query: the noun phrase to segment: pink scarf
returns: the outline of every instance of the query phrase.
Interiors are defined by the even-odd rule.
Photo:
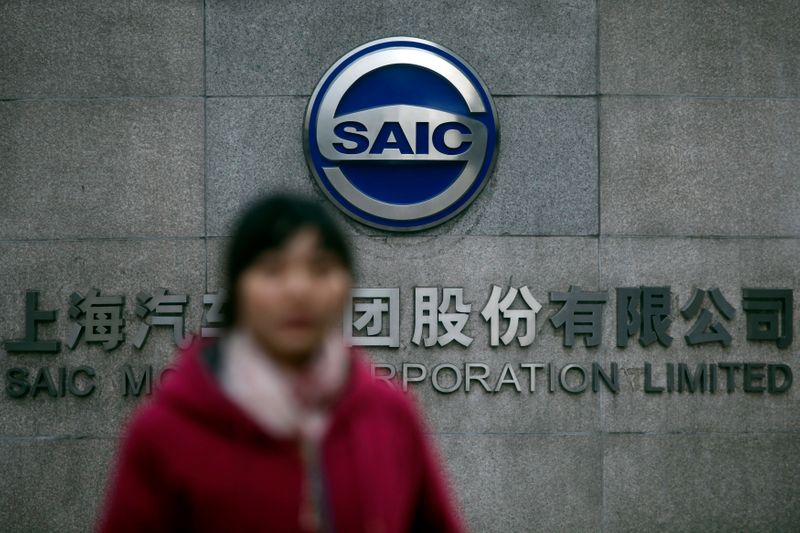
[[[285,437],[299,436],[304,440],[318,443],[326,431],[329,420],[329,403],[340,391],[346,381],[349,365],[347,346],[342,335],[335,330],[326,338],[324,344],[306,368],[298,371],[286,368],[278,363],[258,345],[251,332],[239,326],[223,339],[223,355],[220,375],[222,386],[231,399],[236,403],[267,431]]]

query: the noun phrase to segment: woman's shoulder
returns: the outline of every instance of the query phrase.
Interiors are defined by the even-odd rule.
[[[163,440],[170,428],[174,426],[174,416],[159,400],[157,396],[150,396],[139,400],[138,404],[130,411],[120,426],[119,439],[129,447],[142,448],[155,448],[158,441]]]
[[[384,376],[376,372],[371,357],[360,348],[353,348],[354,354],[354,370],[357,392],[359,399],[358,403],[362,409],[379,410],[394,417],[399,421],[407,421],[416,425],[418,417],[421,416],[421,408],[415,394],[410,390],[403,388],[399,380],[395,377]]]
[[[201,355],[211,345],[206,342],[183,347],[175,351],[175,357],[160,380],[153,384],[152,392],[137,400],[137,404],[132,407],[120,428],[120,437],[143,443],[154,440],[168,439],[170,434],[180,426],[182,415],[181,410],[176,408],[176,403],[185,395],[184,391],[199,380],[194,375],[199,373],[198,365],[202,364]]]

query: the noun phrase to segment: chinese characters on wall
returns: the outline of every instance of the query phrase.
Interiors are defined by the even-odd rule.
[[[80,341],[99,344],[106,351],[114,350],[127,340],[136,350],[143,347],[153,327],[170,328],[175,346],[185,342],[184,313],[190,298],[185,294],[175,294],[164,288],[136,294],[134,312],[138,320],[126,325],[124,318],[125,297],[121,295],[103,295],[95,287],[85,294],[74,292],[69,297],[68,316],[70,321],[65,345],[73,351]],[[666,348],[674,342],[672,311],[673,293],[669,286],[653,287],[643,286],[616,288],[616,347],[625,348],[634,336],[643,347],[656,343]],[[464,289],[459,287],[415,287],[412,344],[425,348],[456,343],[468,348],[474,340],[463,331],[471,317],[474,303],[465,301]],[[343,329],[354,345],[400,347],[400,288],[354,288],[344,314]],[[522,347],[530,346],[535,341],[537,317],[543,307],[527,286],[504,288],[494,284],[478,315],[489,329],[489,346],[508,345],[515,341]],[[573,347],[580,337],[588,348],[603,344],[603,317],[608,297],[607,291],[591,291],[572,286],[566,291],[549,292],[549,302],[560,304],[560,308],[548,318],[549,324],[563,335],[563,347]],[[789,289],[765,288],[744,288],[741,292],[741,306],[746,316],[746,340],[774,342],[779,348],[789,348],[793,339],[793,291]],[[678,311],[691,324],[682,334],[685,343],[690,346],[714,343],[727,347],[733,342],[728,323],[736,316],[736,310],[719,288],[701,289],[697,288]],[[38,338],[38,324],[56,320],[57,310],[39,308],[39,291],[27,290],[24,306],[24,338],[4,341],[8,353],[29,352],[61,352],[61,340]],[[226,294],[221,292],[203,294],[203,323],[199,334],[204,337],[221,336]]]
[[[614,345],[622,350],[635,340],[644,347],[656,344],[668,349],[681,337],[686,346],[715,345],[729,348],[735,341],[731,332],[736,313],[732,295],[726,295],[718,288],[694,289],[674,314],[673,305],[678,299],[669,286],[616,287],[616,307],[608,312],[608,290],[585,290],[576,286],[548,293],[548,302],[558,307],[548,318],[539,317],[544,307],[527,285],[503,287],[492,285],[484,302],[472,301],[461,287],[413,287],[413,322],[409,339],[400,338],[400,288],[354,288],[343,314],[343,333],[353,345],[398,348],[402,339],[421,349],[454,345],[473,348],[475,325],[467,326],[472,319],[487,329],[489,347],[535,345],[538,317],[562,338],[563,347],[570,348],[581,342],[590,349],[604,346],[603,322],[606,312],[616,321]],[[137,293],[126,316],[126,295],[101,293],[97,288],[70,294],[67,303],[68,326],[65,339],[44,338],[38,331],[39,324],[56,321],[58,309],[41,309],[38,290],[27,290],[21,315],[24,321],[24,337],[4,340],[3,345],[9,355],[28,352],[51,353],[76,349],[83,343],[97,345],[109,353],[126,343],[140,351],[154,328],[166,328],[175,346],[184,346],[193,338],[186,335],[184,316],[190,297],[162,288]],[[606,388],[616,394],[620,389],[620,372],[616,362],[609,363],[535,362],[505,363],[497,373],[485,362],[423,364],[415,362],[373,364],[375,374],[386,379],[398,378],[403,387],[428,380],[436,391],[447,394],[459,390],[535,392],[537,380],[549,393],[560,389],[574,394]],[[650,362],[643,362],[643,391],[647,393],[708,392],[742,390],[746,392],[779,394],[787,391],[792,383],[792,370],[785,362],[701,362],[695,364],[666,362],[659,373]],[[793,289],[780,288],[743,288],[737,296],[746,319],[746,341],[774,343],[779,349],[787,349],[793,342]],[[13,367],[6,370],[6,391],[11,398],[89,396],[96,388],[96,372],[90,365],[33,368]],[[202,296],[202,321],[199,337],[221,337],[227,299],[224,290]],[[129,364],[122,367],[123,396],[147,395],[170,367],[157,372],[150,364],[138,369]],[[680,315],[685,324],[672,323]]]

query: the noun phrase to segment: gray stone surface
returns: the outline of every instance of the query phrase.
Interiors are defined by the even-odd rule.
[[[0,203],[0,238],[25,239],[77,237],[171,236],[198,236],[203,234],[203,105],[200,99],[134,99],[114,100],[89,100],[0,102],[0,182],[3,188]]]
[[[373,361],[400,365],[404,362],[424,363],[432,367],[439,362],[488,364],[493,373],[489,380],[491,386],[495,383],[505,363],[552,362],[560,366],[567,362],[592,363],[598,351],[585,348],[582,343],[562,353],[562,330],[555,330],[546,319],[560,306],[548,303],[548,290],[566,290],[570,283],[593,289],[597,281],[597,251],[595,241],[587,238],[510,238],[498,239],[479,237],[395,238],[358,237],[354,242],[359,260],[356,287],[398,287],[400,291],[400,348],[366,348]],[[538,377],[536,392],[516,393],[510,385],[495,393],[487,393],[479,387],[466,393],[463,389],[451,394],[440,394],[432,388],[430,381],[412,386],[434,430],[448,432],[520,432],[587,431],[599,429],[599,396],[592,393],[571,396],[561,391],[547,392],[545,375]],[[464,288],[464,302],[472,304],[470,318],[463,331],[474,340],[468,349],[454,343],[426,348],[413,343],[415,286],[460,287]],[[489,297],[493,283],[507,289],[509,284],[517,288],[526,284],[543,307],[536,317],[537,335],[532,345],[522,348],[515,340],[509,346],[490,347],[489,327],[480,314]],[[216,290],[221,282],[220,261],[227,239],[210,239],[208,251],[208,284],[210,292]],[[526,374],[516,366],[523,391],[530,385]]]
[[[601,230],[603,234],[767,236],[800,236],[800,178],[797,171],[800,159],[800,102],[793,100],[684,99],[663,98],[604,97],[600,104]]]
[[[648,435],[614,435],[606,437],[604,459],[605,529],[609,531],[649,531],[666,529],[673,531],[794,531],[800,519],[797,485],[800,480],[800,468],[796,459],[800,450],[797,434],[766,433],[756,434],[704,434]]]
[[[196,95],[203,94],[203,2],[198,0],[182,0],[178,2],[164,2],[156,0],[91,0],[76,0],[53,2],[33,2],[14,0],[1,3],[0,9],[0,98],[82,97],[95,96]]]
[[[471,435],[451,434],[437,436],[440,448],[449,458],[448,468],[451,480],[458,490],[458,497],[467,517],[471,531],[481,532],[488,531],[504,532],[515,531],[600,531],[602,522],[602,454],[600,438],[586,435]]]
[[[588,0],[559,1],[555,0],[519,1],[499,3],[483,0],[463,3],[410,0],[389,3],[378,0],[349,0],[333,3],[292,2],[283,4],[277,10],[275,4],[225,0],[207,2],[206,25],[207,90],[210,95],[308,95],[324,72],[346,52],[370,40],[398,35],[405,35],[431,40],[451,49],[474,67],[494,94],[589,94],[595,92],[595,58],[596,24],[595,3]]]
[[[800,96],[800,38],[796,29],[800,26],[800,13],[794,0],[755,2],[744,0],[682,0],[667,2],[652,0],[632,2],[624,0],[603,0],[599,5],[600,31],[600,85],[602,93],[623,94],[670,94],[764,96]]]
[[[419,233],[425,235],[588,235],[597,233],[597,145],[595,100],[588,98],[554,98],[502,97],[494,99],[498,109],[501,138],[494,174],[485,188],[469,208],[447,223]],[[211,98],[208,103],[208,170],[207,187],[208,229],[210,235],[229,235],[231,221],[239,208],[261,194],[277,191],[289,191],[314,195],[324,201],[324,196],[310,175],[302,148],[302,125],[307,99],[300,97],[271,97],[267,98]],[[340,214],[339,220],[355,234],[380,235],[386,234]]]
[[[619,238],[603,237],[600,244],[601,286],[610,288],[637,286],[670,286],[673,294],[670,334],[674,339],[668,349],[656,344],[642,348],[636,335],[625,348],[616,348],[616,292],[610,289],[606,314],[604,359],[620,363],[625,390],[616,396],[603,395],[602,429],[613,432],[780,431],[800,431],[800,397],[794,385],[786,394],[759,394],[743,392],[741,370],[736,374],[737,390],[729,395],[724,389],[727,382],[723,375],[719,376],[719,390],[716,394],[682,393],[645,394],[643,390],[643,366],[645,361],[651,362],[659,377],[657,385],[664,385],[665,362],[688,363],[694,371],[696,363],[735,362],[794,363],[800,354],[797,339],[798,302],[795,296],[794,309],[795,341],[788,349],[780,349],[774,343],[747,341],[746,317],[741,304],[743,287],[791,288],[796,296],[800,290],[800,270],[796,267],[800,253],[800,241],[793,239],[729,239]],[[689,346],[684,338],[695,321],[682,317],[679,311],[690,299],[695,288],[709,289],[717,286],[736,311],[735,317],[727,322],[708,300],[704,304],[732,335],[730,347],[713,344]]]
[[[108,475],[107,466],[114,454],[115,439],[52,439],[42,438],[16,439],[0,438],[0,469],[4,473],[0,478],[0,527],[4,532],[17,533],[40,531],[86,532],[91,530],[102,499]]]
[[[209,235],[225,235],[231,232],[230,225],[243,205],[270,191],[280,191],[311,195],[316,191],[305,160],[302,143],[302,128],[307,99],[302,97],[274,97],[270,98],[210,98],[207,102],[207,185],[206,194],[208,229]]]
[[[174,355],[171,327],[153,326],[143,347],[139,351],[129,344],[130,336],[142,321],[134,313],[136,295],[141,291],[151,292],[163,286],[173,293],[190,295],[185,311],[185,332],[198,328],[202,314],[202,295],[204,291],[204,242],[199,239],[187,240],[115,240],[12,242],[0,243],[0,308],[4,310],[0,320],[1,341],[23,338],[24,334],[25,290],[40,289],[40,310],[57,309],[57,322],[39,325],[39,338],[62,340],[60,354],[9,353],[0,345],[0,371],[4,378],[4,389],[0,399],[0,435],[15,436],[57,435],[98,436],[115,436],[124,418],[137,401],[134,397],[122,397],[123,367],[129,364],[139,371],[146,365],[162,368]],[[126,343],[107,353],[100,345],[86,343],[82,337],[73,352],[65,346],[66,332],[71,321],[68,315],[70,294],[76,290],[85,296],[92,287],[100,288],[100,295],[125,295],[124,311]],[[68,395],[62,398],[53,398],[43,394],[18,400],[10,397],[5,392],[5,373],[8,368],[21,367],[35,375],[40,367],[48,367],[56,378],[59,366],[73,367],[88,365],[95,368],[97,388],[91,396],[83,398]]]

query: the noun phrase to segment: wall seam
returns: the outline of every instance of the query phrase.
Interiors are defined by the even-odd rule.
[[[597,219],[596,226],[597,232],[596,243],[597,265],[597,284],[602,285],[601,245],[602,221],[601,200],[602,196],[601,185],[601,73],[600,20],[601,0],[596,0],[595,5],[595,115],[596,169],[596,182],[597,192],[596,196],[597,208],[596,213]],[[598,427],[600,435],[600,490],[601,494],[600,511],[600,529],[603,533],[607,530],[606,480],[605,475],[606,439],[604,417],[604,404],[603,397],[598,397],[599,415]],[[606,362],[605,351],[601,357]]]
[[[205,93],[196,95],[188,94],[121,95],[89,96],[69,96],[17,97],[0,98],[0,103],[29,102],[72,102],[118,100],[188,100],[200,98],[207,99],[258,98],[299,98],[308,99],[311,94],[287,93],[240,94],[210,95]],[[726,94],[708,95],[686,94],[651,94],[629,93],[601,93],[605,96],[620,98],[664,99],[707,100],[729,100],[760,101],[771,100],[795,102],[800,101],[800,95],[746,95]],[[595,94],[524,93],[492,93],[492,98],[542,98],[571,99],[592,98],[600,94],[599,87]]]
[[[204,253],[204,292],[208,293],[208,209],[207,205],[208,185],[208,161],[207,152],[208,150],[207,133],[208,128],[207,113],[207,43],[206,38],[207,34],[206,29],[207,9],[206,0],[203,0],[203,10],[202,17],[203,25],[202,29],[203,49],[203,156],[203,213],[204,229],[203,233]],[[202,324],[203,317],[201,313],[200,324]]]

